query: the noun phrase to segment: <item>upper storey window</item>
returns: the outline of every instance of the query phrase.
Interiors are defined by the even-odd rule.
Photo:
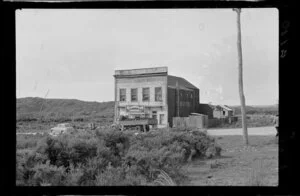
[[[131,102],[136,102],[137,100],[137,88],[133,88],[135,89],[131,89]]]
[[[157,101],[161,102],[162,100],[162,88],[160,87],[155,87],[155,101]]]
[[[120,89],[120,101],[126,101],[126,89]]]
[[[142,92],[143,101],[149,101],[150,99],[150,89],[148,88],[144,88],[143,87]]]

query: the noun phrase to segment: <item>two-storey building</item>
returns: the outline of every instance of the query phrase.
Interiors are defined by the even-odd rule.
[[[199,104],[199,89],[184,79],[179,77],[168,75],[168,71],[167,67],[155,67],[151,68],[138,69],[124,70],[115,70],[115,123],[123,116],[130,118],[135,118],[136,116],[150,118],[157,118],[159,128],[163,127],[172,126],[172,117],[178,116],[182,117],[187,116],[191,113],[196,112]]]

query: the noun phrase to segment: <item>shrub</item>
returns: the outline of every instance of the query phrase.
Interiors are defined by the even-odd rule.
[[[69,161],[76,165],[79,163],[85,163],[89,157],[90,158],[95,157],[97,152],[97,146],[92,143],[88,143],[88,141],[80,140],[76,141],[71,141],[73,142],[69,145],[68,154]]]
[[[31,148],[35,148],[40,140],[46,136],[42,136],[38,134],[36,135],[26,135],[20,134],[15,137],[17,137],[16,146],[17,149],[24,149]]]
[[[35,172],[33,169],[33,167],[37,164],[45,164],[48,159],[46,158],[48,157],[43,154],[39,153],[34,150],[26,149],[20,149],[22,150],[17,150],[17,154],[16,152],[17,157],[16,161],[17,165],[17,176],[16,174],[17,181],[17,185],[29,185],[34,183],[32,180],[32,178]]]
[[[113,129],[106,131],[99,131],[96,133],[98,138],[101,142],[99,142],[98,151],[98,156],[102,156],[106,158],[111,162],[114,167],[119,166],[121,165],[121,161],[122,159],[128,151],[130,146],[130,137],[129,135],[119,131],[117,131]]]
[[[27,114],[17,114],[17,121],[29,122],[36,121],[38,120],[35,115],[30,113],[25,113]]]
[[[153,133],[139,135],[132,140],[129,150],[125,157],[126,160],[129,165],[137,165],[139,171],[142,175],[146,176],[147,180],[152,181],[157,177],[152,175],[153,171],[160,169],[165,171],[177,182],[175,183],[179,183],[184,177],[180,170],[184,163],[193,158],[207,157],[207,149],[214,150],[217,152],[209,156],[220,154],[220,147],[216,146],[213,138],[208,137],[205,133],[193,130],[188,131],[186,130],[182,131],[178,129],[174,131],[161,131]]]
[[[70,163],[76,165],[80,163],[85,163],[87,159],[96,156],[97,152],[97,139],[93,138],[89,133],[83,134],[85,133],[80,133],[75,136],[68,134],[62,135],[55,137],[48,136],[38,144],[37,148],[37,152],[46,154],[51,164],[58,166],[63,166],[68,167]]]
[[[50,161],[48,160],[46,163],[42,164],[37,164],[33,169],[34,173],[33,178],[34,184],[39,185],[45,184],[45,183],[49,184],[53,186],[58,186],[66,184],[64,182],[64,181],[66,177],[65,168],[63,167],[58,167],[54,165],[50,165]]]
[[[144,133],[135,136],[134,134],[119,131],[112,128],[104,130],[89,131],[70,134],[64,134],[57,137],[47,136],[43,137],[37,142],[36,147],[31,150],[19,150],[17,154],[17,180],[18,184],[31,185],[68,185],[73,186],[79,185],[83,186],[106,185],[155,185],[154,181],[160,185],[180,184],[186,177],[182,171],[181,167],[190,160],[196,158],[205,158],[219,155],[222,149],[216,145],[214,140],[202,132],[191,129],[169,129]]]
[[[98,186],[117,186],[115,185],[122,186],[129,186],[142,185],[146,185],[147,183],[145,178],[136,172],[136,168],[132,167],[116,167],[116,168],[108,166],[106,170],[102,172],[99,172],[96,176],[96,183],[94,183]]]
[[[67,171],[67,174],[65,180],[65,186],[76,186],[80,185],[80,181],[83,175],[83,171],[82,166],[83,165],[79,164],[76,166],[71,163],[66,171]]]

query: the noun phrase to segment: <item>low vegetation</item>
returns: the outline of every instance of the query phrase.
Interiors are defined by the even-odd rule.
[[[183,165],[196,158],[210,158],[220,155],[221,149],[215,142],[215,140],[204,133],[196,130],[180,130],[176,129],[164,130],[157,130],[136,135],[130,132],[121,132],[116,130],[102,129],[104,130],[79,132],[75,134],[64,134],[57,137],[52,137],[48,135],[17,135],[17,185],[35,185],[39,186],[54,185],[78,186],[119,185],[179,185],[183,183],[187,177],[182,169]]]
[[[127,185],[207,185],[275,185],[278,180],[278,143],[267,137],[250,136],[250,142],[258,151],[249,152],[238,152],[237,148],[242,148],[242,139],[238,136],[226,136],[214,139],[201,132],[195,130],[175,129],[154,130],[149,132],[136,135],[129,131],[121,132],[109,128],[113,120],[113,102],[84,102],[76,100],[66,100],[31,98],[17,99],[17,132],[29,132],[46,133],[49,129],[62,122],[71,122],[77,132],[73,134],[66,134],[56,137],[52,137],[47,134],[25,135],[17,134],[17,185],[32,186],[30,185],[43,186],[59,185],[70,186]],[[277,113],[277,107],[249,107],[247,111],[248,119],[248,127],[268,126],[272,125],[272,115]],[[224,124],[218,127],[239,128],[241,124],[240,120],[230,125]],[[88,128],[88,122],[94,122],[98,128],[94,131]],[[234,108],[237,115],[239,115],[239,108]],[[201,162],[208,162],[207,169]],[[219,157],[217,162],[209,162],[214,160]],[[186,168],[191,163],[190,169]]]
[[[273,119],[274,121],[274,115],[258,114],[247,114],[247,127],[259,127],[270,126],[274,126]],[[242,128],[242,121],[240,116],[238,116],[238,120],[237,121],[230,124],[228,123],[221,123],[217,124],[210,128]]]
[[[248,115],[276,115],[278,112],[278,105],[267,105],[265,106],[246,106],[246,111]],[[240,106],[229,106],[235,111],[233,112],[237,115],[239,115],[241,114],[241,110]]]

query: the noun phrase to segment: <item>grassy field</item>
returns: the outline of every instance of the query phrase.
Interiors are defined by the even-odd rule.
[[[209,160],[197,160],[185,166],[185,171],[191,179],[185,184],[189,185],[204,186],[278,186],[278,146],[277,141],[274,136],[249,136],[250,145],[248,148],[244,148],[242,136],[223,136],[221,137],[216,137],[216,140],[220,145],[222,149],[221,157]]]
[[[48,132],[50,129],[51,128],[56,126],[59,122],[51,121],[44,122],[38,121],[29,121],[31,122],[25,121],[17,121],[16,126],[16,132],[19,133],[23,133],[34,132],[41,133]],[[96,127],[100,127],[105,128],[103,127],[108,127],[112,124],[113,120],[112,118],[100,118],[96,120],[76,121],[65,121],[71,124],[76,130],[88,130],[89,128],[89,124],[90,122],[94,122],[96,125]]]
[[[273,122],[274,116],[275,115],[267,114],[247,114],[247,126],[250,127],[261,127],[270,126],[274,126]],[[240,115],[237,115],[239,120],[231,124],[226,123],[222,124],[212,127],[210,128],[242,128],[242,121]]]

